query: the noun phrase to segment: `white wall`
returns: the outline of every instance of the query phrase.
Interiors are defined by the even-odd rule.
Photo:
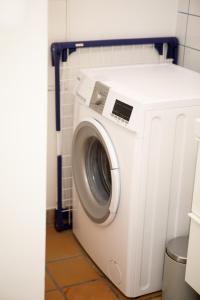
[[[49,0],[49,47],[52,41],[59,41],[93,39],[105,39],[120,38],[141,37],[164,36],[174,35],[176,30],[177,0],[100,0]],[[84,59],[73,54],[67,64],[62,64],[65,69],[62,73],[63,84],[62,85],[62,100],[65,107],[65,111],[64,122],[68,125],[65,127],[64,138],[65,153],[64,162],[64,173],[66,178],[63,182],[65,189],[63,195],[65,199],[70,201],[71,195],[71,159],[70,155],[71,137],[73,99],[71,93],[74,79],[78,68],[99,65],[104,65],[120,63],[135,63],[133,56],[138,56],[138,53],[131,53],[128,48],[128,54],[122,56],[120,48],[106,57],[97,49],[93,51],[85,52]],[[56,205],[56,150],[55,127],[54,82],[54,73],[49,61],[49,110],[48,121],[49,125],[48,136],[48,178],[47,201],[47,208],[54,208]]]
[[[94,0],[67,0],[67,38],[70,40],[108,38],[118,38],[160,36],[164,36],[173,35],[175,31],[177,2],[176,0],[116,0],[100,0],[102,1]]]
[[[56,157],[56,142],[55,119],[55,104],[54,73],[54,69],[51,65],[50,51],[50,47],[51,43],[58,41],[66,41],[67,37],[67,18],[66,20],[67,13],[66,0],[49,0],[48,3],[48,55],[49,59],[48,66],[49,71],[48,74],[49,78],[48,91],[48,129],[47,158],[48,163],[47,166],[47,208],[55,208],[56,204],[57,190],[57,182],[56,176],[57,172]]]
[[[0,157],[1,161],[0,166],[0,238],[1,242],[0,249],[0,300],[44,300],[44,275],[45,253],[46,171],[46,133],[47,97],[46,93],[47,83],[47,1],[35,0],[2,0],[0,14],[0,36],[1,40],[0,55],[0,97],[1,101],[0,116],[0,126],[1,138]]]
[[[180,43],[179,64],[187,68],[192,69],[200,73],[200,0],[179,0],[178,14],[177,19],[177,34]]]

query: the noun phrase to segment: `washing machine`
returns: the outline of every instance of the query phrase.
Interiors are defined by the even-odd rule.
[[[141,65],[121,67],[89,69],[82,70],[78,79],[74,112],[74,124],[72,154],[73,184],[73,232],[80,243],[95,263],[116,286],[120,290],[128,297],[136,297],[149,293],[161,290],[162,283],[163,263],[166,243],[169,239],[181,235],[187,235],[189,228],[189,220],[187,215],[191,207],[197,149],[193,136],[193,130],[195,119],[200,117],[200,74],[194,72],[172,64],[158,64],[156,65]]]

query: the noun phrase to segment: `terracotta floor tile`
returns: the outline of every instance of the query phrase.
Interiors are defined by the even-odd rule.
[[[49,292],[45,294],[45,300],[65,300],[63,295],[58,291],[51,291],[53,292]]]
[[[64,258],[75,256],[81,254],[82,252],[81,248],[76,241],[72,233],[70,232],[68,232],[64,234],[66,235],[59,236],[56,238],[47,238],[46,245],[46,260],[47,262]]]
[[[92,280],[97,279],[100,277],[100,273],[97,272],[91,265],[84,256],[80,256],[78,257],[72,258],[65,260],[52,263],[49,263],[47,266],[49,271],[52,275],[56,281],[61,287],[78,283]]]
[[[52,280],[51,279],[47,272],[46,271],[45,278],[45,291],[47,291],[51,290],[56,289],[56,287]]]
[[[64,236],[69,232],[67,231],[57,232],[55,229],[54,225],[50,224],[49,226],[47,223],[46,230],[46,235],[47,239],[58,238]]]
[[[107,285],[105,281],[101,280],[97,280],[92,282],[82,284],[75,286],[70,287],[65,290],[65,294],[68,300],[116,300],[118,299],[111,289],[110,289],[109,285]]]
[[[46,261],[52,263],[47,263],[48,269],[58,284],[62,287],[73,285],[65,290],[66,296],[68,300],[113,300],[118,299],[122,300],[131,299],[126,297],[108,280],[99,278],[103,275],[102,274],[89,258],[73,236],[72,231],[64,231],[60,233],[55,230],[53,225],[47,225],[47,238]],[[58,291],[46,292],[45,300],[64,300],[63,295]],[[162,300],[161,292],[159,292],[143,296],[136,298],[139,300]],[[48,291],[56,288],[49,276],[47,274],[46,279],[46,291]],[[64,260],[52,262],[52,261],[61,259],[65,259]]]

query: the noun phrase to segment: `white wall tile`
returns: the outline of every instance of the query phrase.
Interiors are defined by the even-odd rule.
[[[65,180],[65,179],[73,177],[72,176],[72,168],[70,167],[64,167],[62,171],[63,175],[63,179]]]
[[[200,72],[200,0],[179,0],[177,24],[177,34],[180,40],[179,55],[178,64],[186,67],[195,71]],[[185,23],[184,17],[180,17],[180,12],[183,12],[185,14],[185,18],[188,18],[186,24]],[[184,32],[186,32],[185,42],[184,40]]]
[[[73,112],[73,105],[69,104],[69,106],[67,103],[66,105],[62,105],[62,115],[61,113],[62,117],[68,117],[72,116]]]
[[[72,162],[72,158],[71,155],[63,155],[62,158],[63,167],[67,166],[71,166]]]
[[[187,25],[187,21],[188,17],[187,15],[182,13],[178,13],[177,20],[176,36],[178,37],[179,41],[180,44],[183,45],[185,44],[186,33]]]
[[[62,105],[68,104],[68,105],[72,104],[71,105],[74,103],[74,93],[73,95],[72,91],[68,92],[61,92],[61,99]]]
[[[62,136],[62,154],[71,155],[72,139],[72,131],[69,127],[69,129],[66,129],[62,130],[63,135]]]
[[[186,45],[193,48],[198,49],[200,50],[200,17],[192,16],[190,15],[188,19],[187,35],[186,38]]]
[[[72,188],[72,178],[66,178],[68,179],[63,179],[63,189],[67,189]]]
[[[185,47],[180,45],[179,48],[178,61],[178,65],[184,66],[184,61]]]
[[[178,11],[181,12],[188,13],[189,7],[189,1],[191,0],[179,0],[178,5]]]
[[[72,189],[70,188],[66,189],[63,189],[62,194],[62,198],[63,200],[67,199],[71,199],[72,197]]]
[[[200,72],[200,51],[195,50],[188,48],[185,49],[184,68],[185,67],[191,69],[195,71]]]
[[[189,13],[192,14],[200,16],[200,1],[198,0],[190,0],[190,2]]]
[[[70,199],[63,200],[63,207],[68,208],[72,206],[72,201],[73,203],[72,199],[68,198]]]
[[[69,117],[62,118],[61,123],[62,121],[62,127],[64,128],[68,128],[68,127],[72,128],[73,122],[73,118],[71,114]]]

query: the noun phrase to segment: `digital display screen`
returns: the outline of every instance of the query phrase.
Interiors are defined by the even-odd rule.
[[[127,104],[116,99],[114,107],[112,113],[117,116],[127,121],[131,120],[130,119],[133,108],[133,107]]]

